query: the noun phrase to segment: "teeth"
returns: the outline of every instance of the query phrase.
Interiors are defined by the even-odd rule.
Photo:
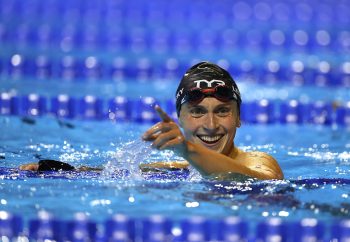
[[[199,136],[199,138],[206,142],[215,142],[219,140],[222,136],[223,135],[218,135],[214,136]]]

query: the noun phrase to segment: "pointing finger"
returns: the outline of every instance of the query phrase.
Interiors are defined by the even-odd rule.
[[[159,105],[157,105],[156,104],[155,109],[157,112],[159,116],[162,120],[164,122],[171,122],[172,120],[168,114],[164,111],[163,111]]]

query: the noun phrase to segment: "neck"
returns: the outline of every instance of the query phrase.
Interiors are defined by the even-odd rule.
[[[233,158],[233,159],[237,157],[239,150],[238,148],[233,145],[233,146],[228,156],[231,158]]]

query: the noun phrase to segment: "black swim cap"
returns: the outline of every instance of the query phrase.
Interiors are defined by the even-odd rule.
[[[182,104],[188,101],[186,97],[190,90],[197,88],[202,90],[211,89],[221,85],[228,87],[233,90],[229,94],[230,99],[235,100],[238,106],[238,112],[240,113],[241,98],[239,90],[235,82],[229,73],[218,65],[208,62],[201,62],[188,69],[181,80],[176,92],[176,107],[177,115],[179,116]]]

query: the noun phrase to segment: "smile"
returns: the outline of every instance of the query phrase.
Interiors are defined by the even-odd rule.
[[[224,135],[221,134],[221,135],[210,136],[206,135],[197,135],[198,138],[204,142],[208,144],[213,144],[219,141]]]

